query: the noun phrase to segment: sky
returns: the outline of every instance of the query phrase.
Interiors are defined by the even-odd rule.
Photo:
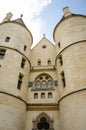
[[[13,15],[12,20],[14,20],[21,17],[21,14],[23,14],[23,16],[22,18],[25,24],[32,34],[33,38],[33,46],[37,44],[41,39],[45,33],[46,38],[50,40],[53,44],[54,43],[53,38],[53,32],[56,25],[61,19],[63,16],[63,10],[61,10],[65,7],[69,7],[70,11],[74,14],[79,14],[86,15],[86,0],[0,0],[0,23],[2,22],[5,17],[7,13],[12,12]]]

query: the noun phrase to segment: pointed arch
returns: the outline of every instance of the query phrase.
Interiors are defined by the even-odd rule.
[[[34,84],[33,88],[34,86],[34,89],[39,89],[44,90],[49,89],[53,89],[53,82],[54,82],[52,77],[48,74],[44,73],[43,73],[39,75],[35,78]]]
[[[43,112],[41,113],[37,116],[33,122],[33,130],[37,129],[36,130],[42,129],[53,130],[54,130],[53,125],[53,121],[50,117],[50,116]]]

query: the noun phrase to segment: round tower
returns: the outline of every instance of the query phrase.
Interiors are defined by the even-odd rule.
[[[13,14],[9,13],[0,25],[0,129],[3,130],[24,130],[25,120],[25,116],[27,101],[27,95],[28,83],[30,71],[31,64],[30,63],[30,52],[32,41],[32,36],[30,32],[26,27],[24,24],[22,19],[20,18],[16,20],[12,21],[10,21],[10,19],[12,15]]]
[[[71,14],[68,7],[67,7],[63,9],[64,15],[62,19],[56,26],[54,30],[54,34],[53,34],[55,42],[56,42],[56,50],[57,52],[56,63],[58,78],[59,99],[58,104],[59,102],[60,118],[60,130],[85,130],[86,128],[86,122],[85,124],[86,118],[86,17],[82,15],[79,15]]]

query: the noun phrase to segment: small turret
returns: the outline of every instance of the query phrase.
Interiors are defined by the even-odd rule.
[[[67,17],[71,15],[71,13],[68,7],[65,7],[64,9],[63,7],[64,17]]]
[[[7,13],[5,18],[4,18],[3,22],[10,21],[12,17],[13,16],[11,12],[10,12],[8,13]]]

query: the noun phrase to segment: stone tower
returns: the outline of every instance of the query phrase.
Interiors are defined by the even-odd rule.
[[[70,12],[68,7],[63,9],[64,15],[60,21],[55,27],[53,35],[56,45],[52,44],[46,37],[44,34],[43,37],[35,47],[31,49],[31,47],[33,40],[32,36],[30,32],[25,25],[21,18],[14,20],[10,20],[13,14],[8,13],[3,21],[0,25],[0,130],[60,130],[85,130],[86,128],[86,68],[86,17],[82,15],[77,15]]]
[[[31,64],[30,63],[30,52],[32,41],[32,36],[30,32],[25,26],[21,18],[18,19],[14,21],[10,21],[10,19],[12,15],[11,13],[8,13],[6,17],[0,25],[0,130],[23,130],[25,129],[26,109],[28,83],[30,71]]]
[[[60,119],[59,117],[60,123],[60,130],[85,130],[86,128],[86,18],[85,16],[72,14],[71,13],[68,8],[64,8],[63,11],[64,11],[64,15],[62,19],[56,26],[54,30],[54,39],[56,43],[56,53],[57,51],[56,63],[58,78],[58,84],[59,98],[58,102],[59,106],[59,111]]]

